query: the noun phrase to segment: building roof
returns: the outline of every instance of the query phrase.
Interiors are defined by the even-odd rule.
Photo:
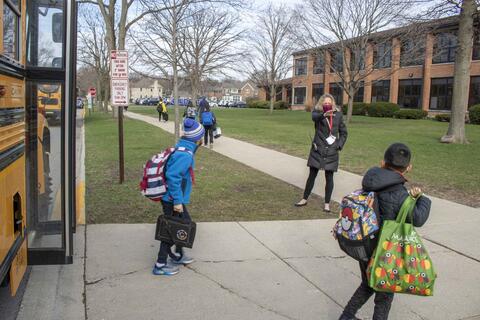
[[[458,25],[459,19],[458,15],[439,19],[417,22],[404,26],[400,27],[372,33],[370,37],[374,40],[380,38],[393,37],[400,34],[409,28],[416,25],[419,29],[423,28],[430,31],[437,29],[450,28]],[[310,52],[319,50],[326,49],[333,47],[340,42],[336,42],[316,47],[303,50],[297,51],[292,54],[295,56],[300,55],[304,55]]]

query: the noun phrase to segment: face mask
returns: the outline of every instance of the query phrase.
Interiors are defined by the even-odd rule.
[[[322,107],[323,107],[323,111],[326,112],[331,111],[332,109],[332,105],[330,104],[323,104]]]

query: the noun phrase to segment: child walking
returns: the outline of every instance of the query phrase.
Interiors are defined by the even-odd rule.
[[[167,192],[162,199],[162,205],[164,214],[170,216],[178,214],[182,214],[184,219],[191,220],[189,213],[186,206],[190,201],[190,196],[194,179],[194,156],[199,146],[201,146],[204,133],[204,127],[193,119],[186,118],[183,124],[184,130],[184,134],[175,147],[177,150],[170,157],[166,165],[166,171],[165,175],[167,188]],[[174,265],[186,265],[195,261],[186,255],[182,247],[176,246],[175,252],[172,252],[173,243],[162,241],[160,247],[157,260],[153,270],[153,275],[173,275],[179,272],[178,267],[168,265],[167,260],[169,255]]]
[[[423,195],[419,188],[412,188],[409,192],[403,184],[407,181],[404,175],[411,170],[412,166],[410,162],[411,158],[411,151],[405,144],[399,143],[393,143],[386,151],[380,167],[375,167],[368,170],[363,179],[362,184],[363,190],[367,192],[375,192],[378,203],[380,224],[385,220],[395,220],[405,199],[410,195],[417,198],[416,205],[413,211],[411,223],[416,227],[420,227],[428,220],[431,204],[431,200]],[[355,317],[357,312],[368,300],[375,293],[374,303],[375,301],[373,320],[379,320],[388,319],[389,312],[393,301],[394,293],[376,292],[368,285],[368,281],[366,273],[368,263],[359,261],[362,281],[360,285],[354,293],[341,315],[340,320],[344,320],[359,319]]]
[[[207,103],[204,108],[204,113],[203,111],[200,115],[200,121],[202,125],[203,125],[205,129],[204,144],[206,147],[210,146],[210,148],[213,148],[214,139],[213,130],[214,132],[214,127],[216,123],[216,119],[214,114],[211,110],[209,104]]]

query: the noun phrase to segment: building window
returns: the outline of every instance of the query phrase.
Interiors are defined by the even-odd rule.
[[[407,80],[400,80],[399,83],[398,100],[398,104],[402,107],[407,108],[420,109],[421,107],[422,87],[423,79],[409,79]]]
[[[18,1],[4,1],[3,6],[3,53],[4,55],[16,60],[19,60],[19,54],[20,50],[19,41],[19,33],[20,10],[19,6]]]
[[[456,33],[440,33],[436,35],[436,40],[434,46],[432,63],[443,63],[454,62],[456,53],[457,45],[457,37]]]
[[[363,102],[364,98],[364,84],[365,83],[361,82],[359,87],[356,93],[355,93],[353,101],[356,102]]]
[[[318,52],[320,53],[316,53],[313,57],[313,74],[320,74],[324,73],[324,56],[323,52]]]
[[[384,43],[378,44],[374,46],[373,60],[374,68],[387,68],[391,67],[391,55],[392,57],[391,48],[391,44],[389,41],[388,43]]]
[[[475,76],[477,77],[472,77],[470,83],[469,102],[469,107],[478,104],[480,104],[480,76]]]
[[[351,55],[350,68],[352,70],[364,70],[365,68],[365,49],[361,49],[357,50]]]
[[[425,53],[425,48],[424,46],[425,40],[424,38],[420,40],[410,39],[402,40],[401,45],[400,66],[404,67],[407,66],[414,66],[423,65],[424,61]]]
[[[338,50],[336,51],[331,51],[331,63],[330,72],[334,72],[341,73],[343,72],[343,54],[341,53],[342,52]]]
[[[390,93],[390,80],[382,80],[380,81],[376,81],[372,86],[372,103],[377,102],[387,102],[389,101]]]
[[[295,62],[295,74],[296,76],[305,75],[307,74],[307,59],[306,57],[304,58],[296,59]]]
[[[343,89],[339,83],[330,83],[329,93],[335,98],[336,104],[338,106],[342,106],[343,104]]]
[[[480,33],[476,33],[474,37],[473,49],[472,56],[472,60],[480,60]]]
[[[436,78],[431,80],[431,85],[430,106],[430,110],[451,110],[453,91],[453,78]]]
[[[306,87],[298,87],[294,88],[294,104],[299,105],[300,105],[305,103],[306,93]]]
[[[313,104],[315,105],[318,101],[320,97],[324,94],[324,85],[322,84],[318,84],[318,83],[316,84],[312,84],[312,92]]]

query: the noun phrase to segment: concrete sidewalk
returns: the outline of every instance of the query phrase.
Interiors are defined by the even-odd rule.
[[[18,320],[96,320],[167,319],[220,320],[318,319],[322,320],[337,319],[360,280],[357,264],[341,252],[329,233],[333,220],[300,221],[199,223],[195,247],[189,252],[197,261],[189,267],[182,267],[179,274],[173,277],[153,276],[151,270],[160,244],[153,239],[155,225],[148,224],[134,224],[88,225],[86,235],[86,260],[83,256],[84,234],[82,228],[76,235],[76,254],[74,264],[67,266],[42,266],[33,268]],[[434,297],[419,297],[397,294],[389,319],[425,320],[430,319],[480,319],[479,263],[429,242],[428,247],[439,276]],[[373,298],[358,315],[363,319],[372,318]]]
[[[477,236],[480,222],[480,209],[466,206],[430,196],[433,202],[430,218],[425,226],[418,230],[424,238],[456,251],[473,259],[480,263],[480,243]],[[215,142],[214,151],[224,155],[258,170],[303,189],[308,175],[306,160],[279,152],[227,137],[222,137]],[[340,170],[335,176],[335,186],[332,198],[339,203],[343,196],[360,187],[362,176]],[[126,116],[130,118],[140,120],[163,129],[171,133],[175,132],[173,122],[161,123],[153,117],[127,112]],[[319,195],[323,195],[324,177],[320,174],[313,192]],[[224,132],[228,135],[228,128],[222,128]]]

